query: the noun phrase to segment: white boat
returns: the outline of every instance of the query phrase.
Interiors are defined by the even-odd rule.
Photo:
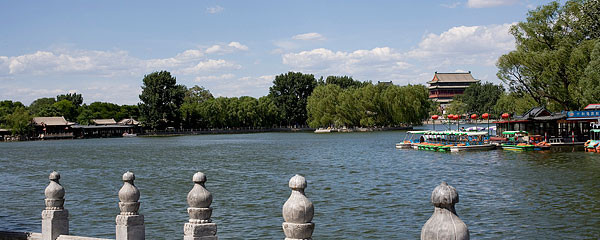
[[[321,128],[317,129],[313,132],[316,133],[326,133],[337,132],[338,130],[334,128]]]
[[[138,134],[132,133],[128,133],[126,132],[121,136],[126,137],[136,137],[137,135]]]
[[[421,142],[421,138],[415,139],[415,135],[421,135],[426,133],[430,131],[407,131],[407,133],[404,138],[402,142],[396,144],[396,148],[399,149],[404,149],[415,148],[416,150],[416,145]]]

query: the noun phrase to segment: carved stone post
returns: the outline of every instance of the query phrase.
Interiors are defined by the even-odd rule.
[[[435,206],[434,212],[432,215],[422,228],[421,235],[421,240],[469,240],[469,232],[466,225],[457,215],[455,209],[455,204],[459,202],[459,197],[456,189],[445,182],[443,182],[433,190],[431,197],[432,204]]]
[[[42,211],[42,240],[53,240],[57,239],[59,235],[68,235],[69,233],[68,211],[64,207],[64,203],[65,189],[59,184],[60,174],[54,170],[49,176],[50,183],[45,190],[45,210]]]
[[[193,177],[194,186],[187,195],[189,222],[184,224],[184,240],[217,240],[217,225],[211,222],[212,209],[210,206],[212,202],[212,194],[205,188],[204,183],[206,182],[206,178],[205,174],[201,172],[196,172]]]
[[[141,240],[145,239],[145,233],[144,216],[138,213],[140,205],[138,201],[140,197],[140,193],[138,189],[134,184],[135,176],[133,173],[128,171],[122,177],[124,183],[118,194],[120,202],[119,203],[120,213],[116,218],[116,240]]]
[[[289,198],[285,203],[282,210],[284,219],[283,230],[286,237],[285,240],[311,240],[315,225],[312,221],[314,214],[314,207],[311,201],[304,195],[304,190],[307,186],[306,179],[302,176],[296,175],[289,180],[289,187],[293,190]]]

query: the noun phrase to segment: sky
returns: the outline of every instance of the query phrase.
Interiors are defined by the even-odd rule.
[[[314,74],[316,78],[347,75],[362,81],[392,81],[395,85],[423,84],[432,79],[435,72],[454,72],[471,71],[476,79],[498,84],[496,62],[498,57],[515,49],[514,39],[509,32],[510,26],[527,18],[527,12],[550,1],[543,0],[464,0],[384,1],[380,0],[358,1],[351,0],[261,1],[206,0],[200,1],[0,1],[0,100],[20,101],[26,105],[38,98],[76,92],[82,94],[86,104],[97,101],[121,104],[138,104],[144,75],[157,71],[166,70],[176,77],[178,83],[190,87],[197,85],[207,88],[213,95],[230,97],[249,96],[258,97],[267,95],[275,76],[290,71]]]

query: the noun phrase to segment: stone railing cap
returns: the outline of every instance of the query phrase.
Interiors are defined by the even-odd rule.
[[[433,191],[431,196],[431,200],[433,205],[438,206],[453,205],[459,202],[459,197],[458,193],[455,188],[449,185],[446,182],[442,182],[441,184],[436,187]]]
[[[206,182],[207,179],[205,174],[201,172],[198,172],[193,175],[193,179],[192,179],[194,183],[202,184]]]
[[[307,186],[307,182],[305,178],[305,177],[302,176],[297,174],[289,180],[289,187],[292,189],[305,189]]]
[[[51,172],[49,176],[49,180],[54,181],[58,181],[60,178],[60,174],[58,172],[54,171],[52,172]]]
[[[122,177],[123,181],[131,181],[135,180],[135,176],[133,172],[127,171],[128,172],[124,173]]]

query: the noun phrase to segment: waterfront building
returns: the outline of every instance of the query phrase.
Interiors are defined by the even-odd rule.
[[[118,137],[122,137],[126,133],[136,133],[140,132],[139,122],[133,119],[123,119],[118,123],[113,119],[91,119],[92,125],[76,125],[72,127],[76,136],[79,138],[99,138]]]
[[[34,128],[34,138],[43,139],[54,139],[69,138],[73,138],[73,133],[71,127],[75,123],[69,122],[62,116],[60,117],[34,117],[32,121]]]
[[[439,102],[443,108],[449,104],[452,100],[455,95],[463,94],[466,88],[471,84],[479,82],[479,80],[474,79],[470,71],[467,73],[441,73],[435,72],[433,79],[427,83],[429,84],[429,98],[436,102]]]
[[[0,129],[0,140],[4,140],[5,138],[6,137],[11,136],[11,131],[8,129]]]
[[[499,121],[495,122],[498,134],[504,131],[525,131],[532,135],[538,135],[543,137],[549,142],[555,144],[565,143],[576,144],[582,143],[590,139],[590,129],[600,129],[600,104],[590,104],[581,111],[564,111],[556,113],[551,112],[543,107],[534,107],[522,115],[514,116],[507,120]]]
[[[137,126],[139,125],[139,121],[136,120],[132,118],[126,118],[128,119],[123,119],[117,123],[120,125],[132,125]]]
[[[92,124],[97,125],[114,125],[118,123],[113,119],[112,118],[110,119],[93,119],[91,120]]]

